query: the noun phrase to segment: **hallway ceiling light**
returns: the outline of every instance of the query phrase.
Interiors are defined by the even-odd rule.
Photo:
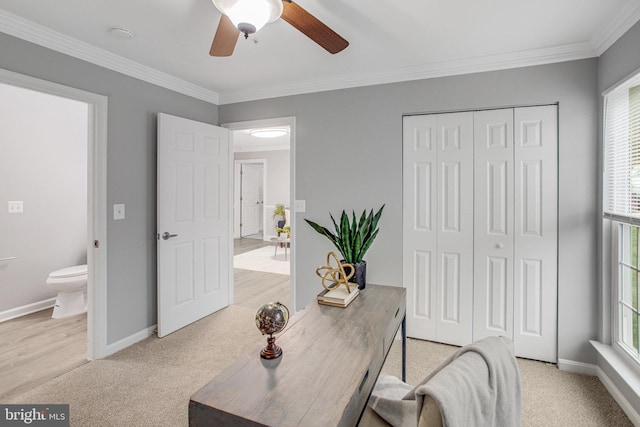
[[[127,40],[131,39],[135,37],[135,33],[131,30],[127,28],[123,27],[116,26],[109,29],[109,31],[112,36],[117,39],[123,40]]]
[[[264,128],[260,129],[253,129],[249,131],[250,135],[255,137],[266,138],[274,138],[278,137],[283,136],[289,133],[288,129],[280,128]]]

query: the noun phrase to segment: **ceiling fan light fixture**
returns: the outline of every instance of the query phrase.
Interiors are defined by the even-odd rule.
[[[217,9],[222,13],[228,16],[232,22],[246,37],[258,31],[265,25],[276,20],[281,16],[283,9],[282,0],[212,0]]]
[[[262,128],[258,129],[253,129],[249,131],[250,135],[255,137],[266,138],[274,138],[278,137],[283,136],[289,133],[288,129],[280,128]]]

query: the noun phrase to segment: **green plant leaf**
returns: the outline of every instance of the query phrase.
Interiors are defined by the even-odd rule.
[[[348,214],[343,210],[341,215],[340,230],[341,235],[344,248],[344,252],[342,254],[347,262],[351,263],[353,259],[353,250],[351,242],[350,233],[350,228]]]
[[[379,233],[378,224],[385,204],[374,214],[373,208],[368,212],[364,210],[358,219],[354,209],[352,212],[351,219],[344,209],[341,214],[339,224],[330,212],[330,217],[335,230],[335,234],[326,228],[321,226],[314,222],[307,219],[304,220],[320,234],[325,235],[334,245],[346,261],[350,263],[356,263],[362,261],[365,254],[368,250]]]
[[[375,231],[367,241],[363,243],[363,246],[361,252],[361,257],[364,258],[364,255],[367,251],[373,242],[379,231],[379,229]]]
[[[314,230],[320,234],[325,235],[334,245],[338,246],[336,242],[336,237],[331,231],[324,227],[319,225],[316,223],[307,219],[304,220],[314,229]]]

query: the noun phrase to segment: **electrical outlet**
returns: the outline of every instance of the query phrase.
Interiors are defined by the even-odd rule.
[[[23,213],[23,201],[8,201],[8,213]]]

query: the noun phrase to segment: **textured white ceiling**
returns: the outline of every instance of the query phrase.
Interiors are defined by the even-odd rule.
[[[427,77],[596,56],[618,36],[640,18],[640,0],[403,0],[297,0],[299,4],[349,41],[350,47],[338,54],[332,56],[282,20],[269,24],[249,40],[239,39],[233,56],[228,58],[209,57],[208,52],[220,15],[210,0],[0,0],[0,10],[5,18],[25,18],[14,26],[32,22],[198,86],[219,95],[221,103],[272,96]],[[120,40],[109,34],[109,27],[124,26],[137,34],[132,40]]]

